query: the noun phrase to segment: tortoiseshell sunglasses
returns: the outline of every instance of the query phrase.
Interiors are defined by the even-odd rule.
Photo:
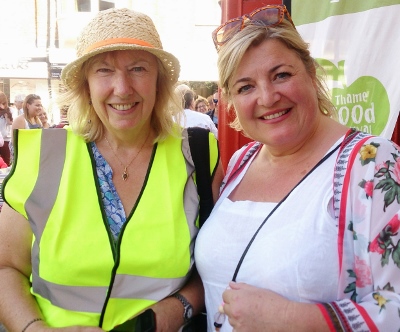
[[[226,22],[213,31],[212,36],[215,46],[218,52],[220,47],[228,41],[237,33],[243,29],[246,25],[246,21],[250,20],[252,24],[256,24],[264,26],[276,26],[280,24],[283,20],[286,13],[288,20],[293,26],[295,29],[295,26],[285,5],[268,5],[261,8],[257,9],[250,13],[230,20]]]

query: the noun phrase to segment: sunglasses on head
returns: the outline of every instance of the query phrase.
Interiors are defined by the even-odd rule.
[[[226,22],[213,31],[212,36],[215,46],[218,52],[220,47],[232,38],[235,34],[244,29],[246,25],[247,21],[249,21],[253,24],[269,27],[278,26],[283,20],[286,13],[288,20],[293,26],[295,28],[294,24],[287,9],[285,5],[267,5],[267,6],[257,9],[250,13],[230,20]]]

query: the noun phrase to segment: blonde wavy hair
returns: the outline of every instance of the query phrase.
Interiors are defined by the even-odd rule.
[[[65,87],[64,91],[59,97],[57,101],[60,108],[68,108],[68,112],[67,116],[71,129],[78,135],[83,137],[86,142],[91,142],[103,137],[104,133],[104,125],[96,113],[91,103],[89,87],[87,78],[88,71],[96,56],[94,56],[86,61],[82,66],[82,69],[78,72],[75,80],[76,84],[69,88]],[[174,123],[180,119],[180,104],[174,92],[174,83],[169,77],[168,73],[159,59],[157,57],[158,69],[158,73],[156,89],[157,89],[157,95],[153,111],[151,117],[151,125],[156,134],[155,142],[162,140],[171,135],[176,136],[180,135],[179,127]]]
[[[288,21],[284,20],[279,25],[272,27],[268,27],[252,24],[247,25],[243,30],[239,32],[230,40],[220,48],[218,56],[219,85],[221,89],[223,99],[227,104],[227,110],[234,109],[232,101],[231,89],[231,81],[244,55],[250,47],[259,46],[264,40],[275,39],[280,41],[299,56],[305,67],[307,72],[315,83],[318,102],[318,106],[321,112],[336,119],[337,115],[336,110],[330,99],[328,91],[323,77],[318,74],[318,69],[322,69],[316,61],[311,57],[308,44],[302,38],[295,28]],[[238,131],[242,131],[243,129],[237,117],[230,123],[231,127]]]

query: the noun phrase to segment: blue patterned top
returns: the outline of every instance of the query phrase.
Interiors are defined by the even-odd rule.
[[[90,145],[94,156],[98,178],[100,186],[102,200],[105,208],[105,211],[110,229],[116,241],[120,233],[122,227],[126,221],[126,217],[124,209],[120,198],[113,183],[112,178],[113,174],[112,170],[110,166],[101,154],[98,149],[95,143],[91,141]]]

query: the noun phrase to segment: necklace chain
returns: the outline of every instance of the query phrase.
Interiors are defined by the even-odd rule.
[[[128,171],[127,170],[128,168],[138,156],[142,150],[150,135],[150,130],[145,140],[139,150],[133,158],[129,163],[129,164],[125,166],[112,147],[106,136],[104,136],[104,137],[110,148],[113,153],[123,168],[122,178],[125,182],[128,179],[129,175]]]

